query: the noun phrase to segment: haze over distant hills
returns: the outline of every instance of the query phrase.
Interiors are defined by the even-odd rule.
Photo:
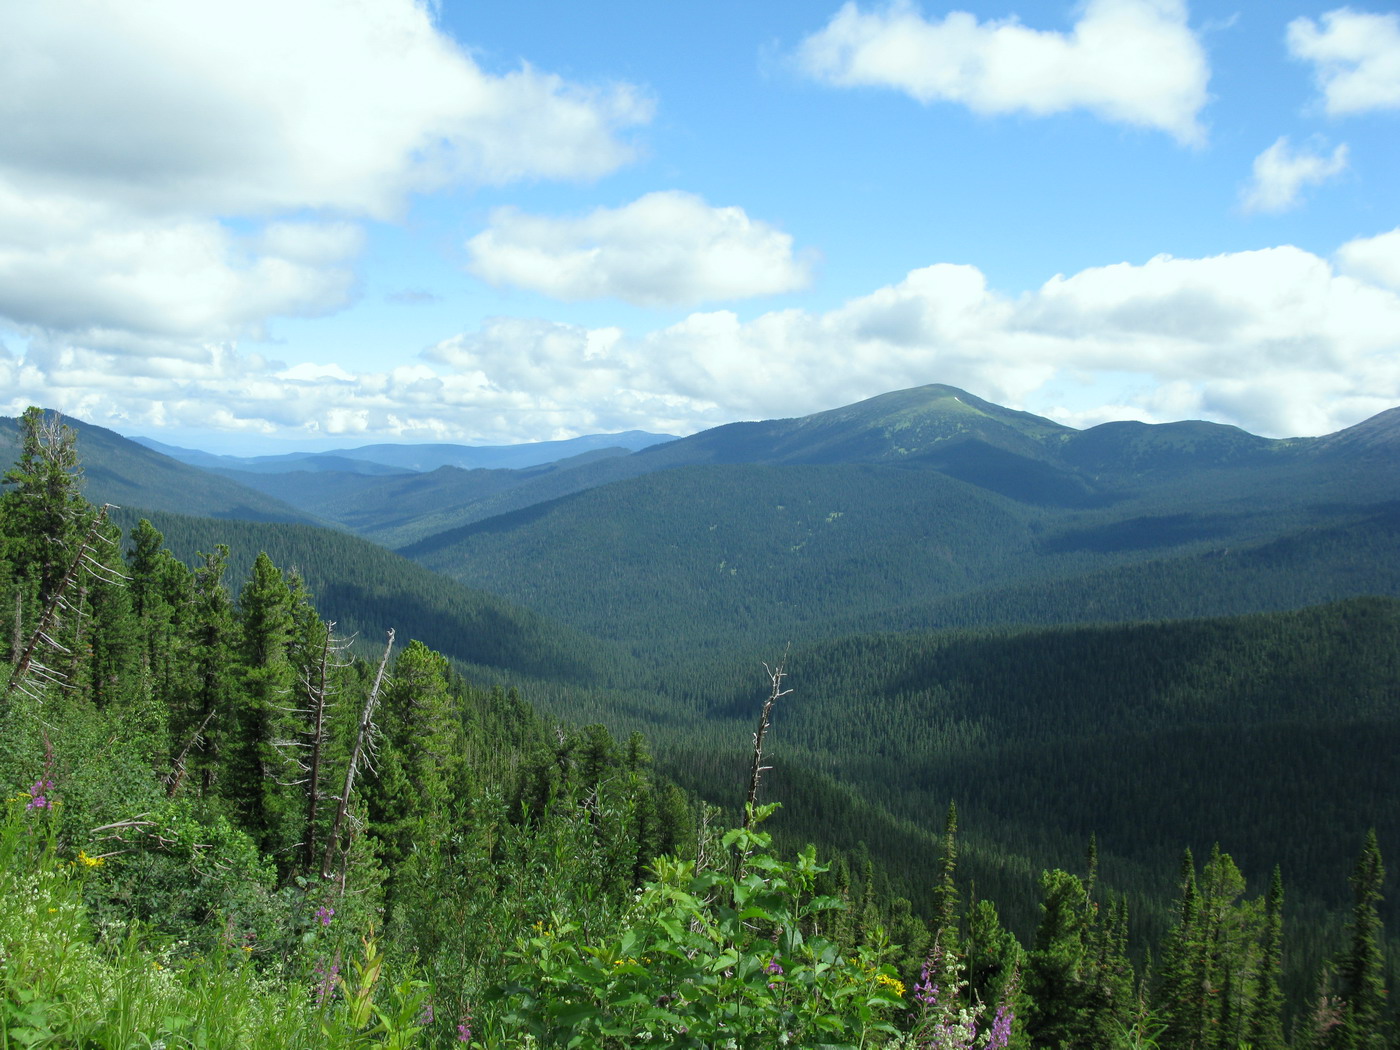
[[[572,439],[493,446],[473,446],[457,444],[378,444],[321,452],[297,452],[278,455],[246,456],[220,455],[168,445],[147,437],[134,437],[130,440],[190,465],[206,468],[263,473],[284,473],[297,471],[340,472],[371,474],[423,472],[446,466],[462,469],[530,467],[595,451],[634,451],[656,443],[673,440],[673,436],[634,431],[613,434],[589,435]]]

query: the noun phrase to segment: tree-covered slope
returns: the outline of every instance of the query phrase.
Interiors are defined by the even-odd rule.
[[[932,595],[958,593],[1000,578],[1029,558],[1034,542],[1027,514],[1014,504],[939,474],[868,465],[725,466],[687,467],[651,474],[496,517],[402,549],[405,555],[447,575],[502,595],[593,633],[641,644],[703,641],[817,630],[832,616],[868,612]]]
[[[104,428],[67,418],[64,422],[77,433],[81,450],[86,496],[96,503],[111,503],[118,506],[135,506],[205,517],[257,521],[314,523],[321,520],[306,510],[207,471],[183,464]],[[7,466],[18,457],[19,427],[16,419],[0,417],[0,464]]]
[[[308,512],[386,547],[402,546],[428,536],[601,483],[616,476],[630,476],[627,470],[614,474],[611,464],[632,462],[624,449],[604,449],[541,465],[515,469],[460,468],[446,465],[423,473],[398,473],[390,476],[332,470],[267,473],[221,470],[221,474],[273,497],[295,503]]]
[[[317,604],[336,620],[344,636],[357,635],[373,647],[391,627],[402,637],[419,639],[455,660],[510,676],[544,677],[563,682],[593,681],[607,662],[606,646],[533,612],[445,578],[369,542],[337,531],[313,526],[231,521],[122,509],[115,519],[129,527],[144,515],[161,531],[170,550],[181,560],[198,565],[200,552],[211,553],[220,543],[230,546],[229,572],[238,579],[246,574],[258,552],[266,552],[276,564],[301,575]]]
[[[782,733],[822,769],[897,816],[926,821],[952,799],[1011,852],[1024,853],[1051,828],[1084,842],[1094,832],[1108,852],[1160,866],[1186,846],[1203,853],[1217,840],[1258,877],[1281,863],[1295,888],[1340,899],[1326,857],[1344,856],[1372,825],[1390,839],[1400,835],[1400,788],[1389,775],[1389,756],[1400,744],[1400,600],[1355,599],[1292,612],[1241,617],[977,634],[865,635],[796,651],[788,664],[803,696],[783,712]],[[717,699],[711,715],[746,723],[753,703],[743,694]]]
[[[1314,458],[1197,471],[1163,480],[1097,508],[1069,508],[1028,504],[931,470],[880,465],[713,465],[654,472],[492,518],[406,546],[402,553],[438,571],[592,632],[665,654],[699,639],[731,638],[768,645],[838,632],[1005,623],[1057,623],[1233,614],[1280,609],[1363,594],[1400,595],[1400,545],[1394,544],[1400,463],[1330,463]]]

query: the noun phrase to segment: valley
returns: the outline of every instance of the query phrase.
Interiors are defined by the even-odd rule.
[[[734,424],[681,439],[595,447],[544,463],[466,467],[424,461],[421,471],[337,453],[322,459],[194,466],[76,420],[89,500],[114,503],[124,529],[148,518],[186,564],[228,543],[232,578],[243,578],[259,550],[303,580],[319,606],[368,655],[389,626],[445,655],[475,685],[515,688],[545,716],[647,737],[659,770],[693,795],[734,810],[768,663],[784,660],[793,694],[776,711],[766,795],[784,804],[771,825],[780,842],[871,859],[889,891],[926,916],[937,908],[936,864],[947,803],[961,812],[962,871],[1026,944],[1036,927],[1039,870],[1074,865],[1094,837],[1104,882],[1131,902],[1135,939],[1156,942],[1170,925],[1175,857],[1227,849],[1260,894],[1276,864],[1288,883],[1297,966],[1289,980],[1295,999],[1336,943],[1325,930],[1344,906],[1347,865],[1368,829],[1400,845],[1400,796],[1390,775],[1400,726],[1400,408],[1330,437],[1273,441],[1209,423],[1108,424],[1082,432],[933,385],[794,420]]]

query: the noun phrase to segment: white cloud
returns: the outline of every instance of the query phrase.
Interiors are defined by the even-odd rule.
[[[586,88],[526,66],[504,75],[490,75],[436,28],[424,7],[409,0],[305,0],[289,6],[276,0],[192,4],[179,0],[113,4],[99,0],[57,0],[53,3],[0,5],[0,170],[21,184],[36,182],[57,191],[76,191],[158,212],[171,209],[251,214],[310,208],[384,217],[398,211],[405,194],[459,181],[501,183],[524,177],[592,178],[613,170],[633,155],[616,133],[649,118],[650,102],[626,85]]]
[[[1323,95],[1326,111],[1333,115],[1355,114],[1371,110],[1400,108],[1400,14],[1373,14],[1344,7],[1324,13],[1321,28],[1311,18],[1301,17],[1289,23],[1287,34],[1288,51],[1295,57],[1313,63],[1315,78]]]
[[[1297,206],[1304,186],[1321,184],[1346,170],[1348,162],[1348,147],[1344,144],[1338,145],[1329,156],[1303,149],[1295,151],[1286,136],[1282,136],[1254,159],[1252,176],[1241,192],[1242,207],[1247,212],[1281,212]]]
[[[1359,278],[1400,292],[1400,227],[1389,232],[1368,238],[1358,238],[1343,245],[1337,252],[1337,258],[1343,270]]]
[[[1013,18],[979,23],[972,14],[955,10],[937,22],[928,20],[910,0],[895,0],[880,11],[865,11],[848,1],[824,28],[802,42],[798,59],[810,75],[839,86],[874,86],[898,89],[925,103],[941,100],[960,103],[984,114],[1024,112],[1039,116],[1082,108],[1110,121],[1163,130],[1184,143],[1200,143],[1205,136],[1197,117],[1207,101],[1209,69],[1204,50],[1187,24],[1185,3],[1180,0],[1088,0],[1070,33],[1035,30]]]
[[[411,0],[188,3],[183,0],[58,0],[41,4],[0,4],[0,317],[27,331],[141,355],[156,341],[185,342],[170,354],[198,358],[206,346],[261,332],[270,317],[325,314],[355,296],[354,263],[362,247],[361,220],[394,218],[411,194],[455,184],[500,183],[523,178],[592,178],[613,170],[633,155],[621,133],[649,118],[650,102],[629,85],[581,86],[527,66],[499,75],[487,72],[434,25],[426,7]]]
[[[471,272],[492,284],[521,286],[566,301],[615,297],[641,306],[672,306],[783,293],[805,286],[810,279],[808,264],[794,257],[792,237],[765,223],[751,219],[740,207],[712,207],[696,195],[677,191],[652,192],[620,208],[599,208],[580,218],[555,218],[525,214],[513,208],[499,209],[491,215],[489,228],[467,242]]]
[[[1327,433],[1400,403],[1400,292],[1379,281],[1394,274],[1400,230],[1341,246],[1337,269],[1322,257],[1288,246],[1202,258],[1157,257],[1140,264],[1121,263],[1058,276],[1018,298],[996,292],[975,266],[940,264],[912,271],[903,280],[823,313],[788,308],[745,319],[729,310],[697,312],[663,328],[636,333],[540,320],[498,318],[435,345],[416,362],[380,372],[352,374],[332,366],[269,363],[224,346],[208,346],[199,358],[145,368],[119,386],[111,380],[128,366],[108,349],[31,342],[20,357],[0,360],[11,413],[37,402],[131,433],[155,424],[222,425],[229,429],[397,436],[413,440],[511,441],[636,428],[681,433],[734,420],[794,416],[842,405],[889,390],[932,382],[952,383],[991,400],[1085,425],[1111,418],[1210,418],[1273,436]]]
[[[344,225],[284,224],[273,227],[254,245],[245,245],[216,220],[176,216],[154,224],[97,203],[14,193],[0,182],[0,230],[15,236],[0,236],[0,315],[20,325],[90,339],[116,340],[126,332],[132,352],[142,352],[148,339],[188,340],[194,346],[258,329],[269,315],[316,315],[336,308],[348,301],[355,281],[347,260],[358,247],[358,231]]]

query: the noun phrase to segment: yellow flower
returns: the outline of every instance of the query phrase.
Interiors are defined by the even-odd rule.
[[[905,995],[905,987],[903,983],[887,974],[882,973],[875,976],[876,984],[882,984],[890,988],[902,999]]]
[[[81,864],[89,868],[93,868],[101,866],[105,863],[105,858],[101,857],[92,857],[86,854],[81,848],[78,852],[75,863]]]

